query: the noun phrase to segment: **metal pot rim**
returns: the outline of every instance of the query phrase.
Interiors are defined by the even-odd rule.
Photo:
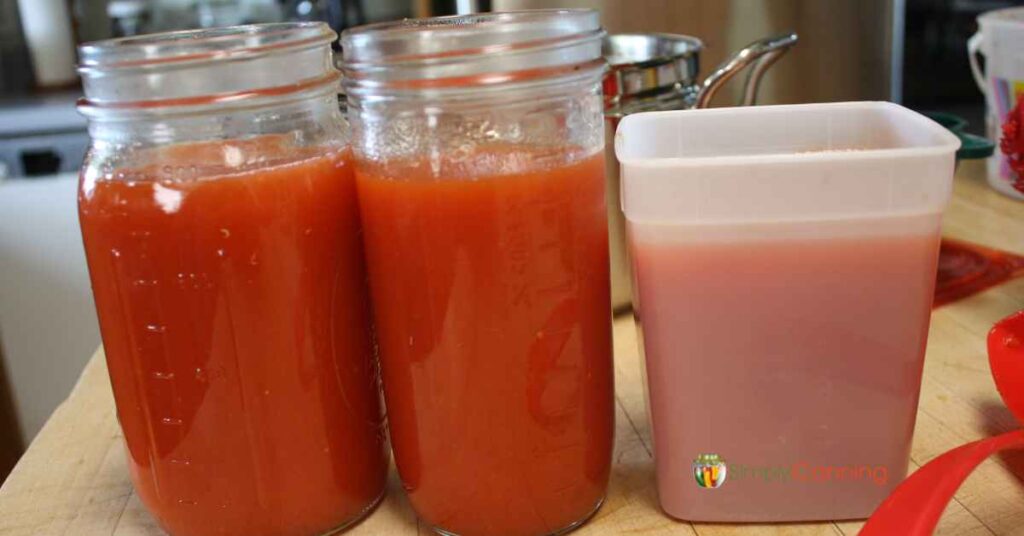
[[[617,71],[651,68],[683,59],[698,58],[704,47],[703,41],[696,37],[682,34],[662,33],[624,33],[607,35],[602,44],[602,52],[608,62],[610,70]],[[646,51],[650,54],[641,54],[636,51],[622,51],[608,50],[613,47],[618,47],[622,41],[629,42],[641,42],[645,44],[633,47],[639,49],[646,44]],[[665,51],[665,46],[673,48]]]

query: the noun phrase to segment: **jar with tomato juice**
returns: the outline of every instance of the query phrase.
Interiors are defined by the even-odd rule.
[[[611,352],[608,243],[604,185],[601,36],[597,12],[587,10],[547,10],[410,20],[356,28],[342,33],[346,92],[353,129],[353,153],[393,451],[401,479],[420,518],[443,534],[525,536],[560,533],[580,524],[602,504],[609,475],[613,433],[613,371]]]
[[[348,131],[337,104],[339,73],[333,68],[330,44],[336,35],[324,24],[261,25],[152,35],[85,44],[80,48],[85,96],[78,109],[88,117],[92,144],[80,175],[79,216],[105,352],[134,487],[142,502],[163,528],[174,535],[322,535],[361,518],[383,497],[387,459],[354,178],[348,150]]]

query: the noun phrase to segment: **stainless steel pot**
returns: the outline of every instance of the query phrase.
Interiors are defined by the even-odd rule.
[[[717,91],[729,80],[749,66],[740,105],[754,105],[760,81],[766,70],[797,42],[797,34],[789,33],[758,40],[739,51],[716,68],[702,83],[699,79],[699,56],[704,44],[695,37],[673,34],[655,33],[651,34],[617,34],[607,36],[603,44],[604,55],[610,66],[603,83],[606,125],[607,188],[611,263],[612,303],[616,312],[627,311],[632,305],[631,272],[625,240],[624,219],[620,203],[619,166],[614,154],[614,133],[619,120],[628,114],[645,111],[675,110],[707,107]]]

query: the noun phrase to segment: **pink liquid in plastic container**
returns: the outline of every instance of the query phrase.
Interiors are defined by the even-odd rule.
[[[938,247],[938,217],[916,216],[867,221],[792,223],[679,228],[654,225],[629,226],[637,285],[637,314],[644,346],[660,500],[667,513],[678,518],[703,521],[770,521],[859,518],[867,516],[906,475],[925,347]],[[699,455],[714,454],[725,467],[717,482],[701,482]]]
[[[950,195],[958,139],[928,118],[891,103],[855,102],[632,114],[621,121],[616,136],[616,154],[622,166],[622,201],[634,266],[636,309],[644,351],[659,500],[666,513],[686,520],[731,522],[832,520],[866,517],[906,475],[920,385],[936,271],[942,214]]]

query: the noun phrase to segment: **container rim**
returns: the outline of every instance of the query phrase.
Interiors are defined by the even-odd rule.
[[[846,102],[759,106],[644,112],[628,115],[620,122],[615,134],[616,157],[621,165],[650,168],[673,167],[695,167],[708,166],[840,161],[854,161],[953,154],[962,145],[958,137],[932,119],[894,103],[886,101],[852,101]],[[936,143],[925,146],[859,149],[850,151],[828,150],[809,152],[785,152],[741,155],[638,157],[625,154],[622,140],[623,130],[632,124],[656,116],[666,117],[673,116],[692,117],[696,115],[717,116],[761,115],[765,110],[776,111],[806,112],[812,109],[828,109],[888,110],[930,132],[937,139]]]

